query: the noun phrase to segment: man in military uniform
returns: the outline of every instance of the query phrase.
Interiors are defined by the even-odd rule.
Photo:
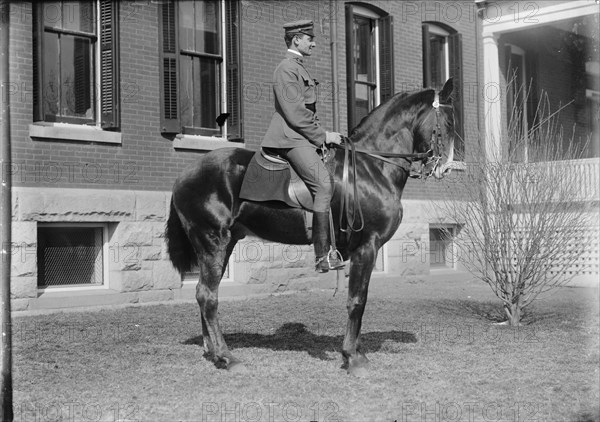
[[[274,82],[275,112],[262,142],[262,147],[284,157],[306,184],[314,198],[313,219],[313,241],[316,258],[316,271],[325,272],[331,269],[341,268],[342,264],[335,254],[329,256],[330,242],[329,234],[330,226],[329,216],[330,204],[333,192],[333,179],[316,150],[324,144],[341,144],[341,134],[334,132],[327,132],[321,126],[316,115],[316,83],[304,66],[303,57],[311,55],[315,44],[314,40],[313,21],[303,20],[284,25],[285,39],[288,49],[285,57],[276,68],[274,74]]]

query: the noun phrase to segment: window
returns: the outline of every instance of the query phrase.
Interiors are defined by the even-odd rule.
[[[454,248],[455,227],[450,226],[438,227],[430,228],[429,233],[430,244],[429,248],[430,256],[430,269],[454,269],[456,262],[456,254]]]
[[[160,14],[161,54],[160,60],[161,76],[161,131],[165,133],[201,135],[223,137],[233,140],[242,138],[241,124],[240,85],[240,13],[238,1],[212,0],[200,1],[163,1],[159,7]]]
[[[393,46],[393,24],[392,17],[383,11],[370,5],[347,4],[346,9],[346,34],[348,101],[348,129],[352,129],[371,111],[377,106],[390,98],[394,93]]]
[[[119,124],[118,99],[119,101],[118,81],[117,4],[107,0],[98,1],[59,1],[34,3],[33,65],[34,69],[34,121],[61,122],[99,126],[105,129],[117,129]]]
[[[433,88],[439,91],[443,86],[446,80],[452,77],[454,81],[454,95],[453,99],[456,137],[454,143],[454,155],[457,160],[464,160],[463,98],[462,93],[463,80],[462,75],[462,35],[446,25],[435,23],[423,23],[422,28],[423,70],[423,86]]]
[[[54,224],[50,225],[40,225],[37,232],[38,240],[37,256],[38,268],[38,288],[57,287],[80,287],[101,286],[105,283],[104,270],[104,226],[82,225],[67,225]]]

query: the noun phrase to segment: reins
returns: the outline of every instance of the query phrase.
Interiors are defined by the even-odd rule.
[[[435,111],[435,128],[431,135],[430,148],[427,152],[415,153],[397,153],[377,151],[372,151],[356,147],[351,139],[343,136],[343,143],[339,145],[329,145],[344,150],[344,157],[342,175],[342,187],[339,220],[339,229],[349,237],[352,232],[360,232],[364,227],[364,218],[358,195],[358,191],[356,171],[356,153],[360,153],[401,168],[410,174],[410,168],[413,161],[420,161],[427,160],[426,164],[421,167],[421,172],[418,178],[425,179],[432,174],[441,158],[442,138],[440,123],[440,107],[450,107],[452,105],[440,104],[437,92],[432,106]],[[423,169],[433,161],[434,165],[429,174],[423,174]],[[351,177],[353,185],[353,201],[351,201],[349,185]],[[394,158],[404,159],[400,163],[390,160]]]

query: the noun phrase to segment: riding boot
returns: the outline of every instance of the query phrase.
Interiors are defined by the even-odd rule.
[[[329,212],[313,212],[313,239],[316,261],[316,271],[322,273],[328,272],[330,270],[342,268],[343,264],[335,252],[330,254],[330,237],[329,216]]]

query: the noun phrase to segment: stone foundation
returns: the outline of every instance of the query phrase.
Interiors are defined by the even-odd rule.
[[[11,271],[13,310],[29,310],[49,308],[189,299],[194,299],[194,279],[184,281],[168,260],[164,238],[164,230],[169,208],[170,192],[34,188],[15,188],[13,192],[12,260]],[[230,259],[228,274],[222,282],[220,291],[232,295],[268,294],[322,288],[331,289],[336,285],[335,272],[319,275],[313,271],[314,255],[311,245],[298,246],[266,242],[255,238],[246,238],[237,244]],[[104,286],[50,288],[37,289],[37,226],[47,223],[96,223],[104,226],[104,275]],[[434,216],[425,201],[403,201],[405,212],[403,222],[395,235],[379,253],[376,276],[383,275],[409,281],[424,280],[429,274],[429,224],[443,222],[443,218]]]

